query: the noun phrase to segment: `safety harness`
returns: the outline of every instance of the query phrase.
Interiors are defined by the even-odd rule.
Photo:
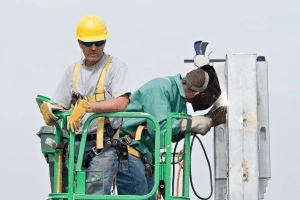
[[[98,81],[97,88],[97,93],[93,95],[87,96],[80,96],[77,92],[77,88],[76,86],[79,73],[82,62],[80,61],[77,62],[75,67],[74,69],[73,78],[73,82],[72,86],[73,94],[75,94],[71,96],[79,97],[76,102],[78,104],[81,100],[85,100],[89,102],[97,102],[105,100],[104,87],[104,83],[107,71],[112,58],[113,57],[109,56],[108,57],[102,71]],[[103,149],[104,130],[105,118],[103,117],[99,117],[98,120],[97,130],[96,147],[98,149]],[[109,123],[109,119],[107,117],[106,123]]]
[[[124,137],[122,142],[126,144],[127,145],[128,153],[136,157],[140,158],[143,163],[145,167],[145,171],[147,176],[150,178],[152,177],[153,173],[153,167],[150,163],[150,162],[146,156],[141,154],[140,152],[130,146],[129,145],[133,139],[137,141],[139,141],[141,138],[143,131],[147,128],[146,125],[139,125],[136,131],[131,133],[132,134],[127,135]]]
[[[112,146],[116,148],[118,156],[122,156],[122,160],[121,164],[122,166],[122,170],[128,170],[128,154],[130,154],[141,159],[145,166],[145,170],[148,177],[152,177],[153,171],[152,167],[148,159],[137,150],[129,146],[131,139],[140,140],[142,135],[143,130],[145,130],[147,126],[143,125],[138,126],[137,131],[129,135],[126,135],[122,141],[119,140],[119,134],[120,128],[116,130],[111,128],[110,122],[108,118],[100,117],[98,120],[96,139],[96,145],[90,153],[84,158],[83,162],[83,166],[87,168],[94,157],[98,155],[104,150]],[[81,100],[85,100],[89,102],[97,102],[105,100],[104,82],[109,65],[112,59],[113,58],[109,56],[107,59],[98,81],[97,88],[97,92],[93,95],[87,96],[83,96],[78,93],[76,86],[79,73],[82,62],[78,61],[75,66],[73,75],[72,94],[72,105],[79,104]],[[104,142],[104,131],[108,137]]]
[[[133,155],[141,159],[144,164],[146,173],[146,174],[150,179],[153,175],[153,164],[152,166],[149,160],[146,156],[142,154],[138,151],[130,146],[129,146],[131,142],[133,139],[137,141],[141,140],[141,137],[144,130],[148,128],[147,127],[146,124],[142,124],[140,125],[139,125],[136,131],[131,133],[131,134],[124,136],[122,143],[124,143],[127,145],[128,153],[129,154]],[[169,77],[161,77],[166,80],[170,83],[172,82]]]
[[[88,167],[90,162],[95,156],[99,155],[101,151],[112,146],[116,147],[118,155],[120,152],[120,148],[119,133],[120,129],[113,129],[110,124],[109,118],[99,117],[98,119],[96,139],[92,135],[88,135],[88,139],[92,140],[96,140],[96,145],[90,153],[84,158],[83,165],[84,167]],[[106,74],[112,59],[109,55],[100,75],[97,86],[97,90],[96,94],[84,96],[80,95],[77,91],[77,87],[76,86],[82,62],[83,61],[78,61],[75,66],[73,74],[72,95],[72,104],[75,105],[80,103],[80,101],[85,100],[88,102],[99,102],[105,100],[105,96],[104,85]],[[104,140],[104,132],[109,138]],[[75,138],[80,141],[81,135],[79,135]]]

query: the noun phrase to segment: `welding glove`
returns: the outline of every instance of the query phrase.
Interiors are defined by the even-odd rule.
[[[217,125],[226,123],[227,107],[228,106],[223,106],[217,107],[213,106],[209,111],[208,113],[204,115],[204,116],[208,117],[212,119],[212,126],[217,126]]]
[[[210,129],[212,125],[212,120],[211,118],[199,115],[200,116],[193,116],[192,118],[191,131],[195,133],[200,133],[201,135],[205,135]],[[186,119],[182,119],[181,124],[181,132],[185,131],[187,126],[187,121]]]
[[[73,131],[73,132],[78,131],[80,127],[81,119],[84,115],[90,108],[88,101],[82,100],[79,104],[74,106],[72,110],[73,110],[72,114],[68,117],[67,125],[67,129]]]
[[[57,105],[49,103],[50,102],[43,102],[40,106],[40,112],[42,113],[45,123],[50,126],[53,125],[55,125],[57,120],[58,120],[58,116],[57,118],[53,113],[54,111],[58,111],[63,109]]]

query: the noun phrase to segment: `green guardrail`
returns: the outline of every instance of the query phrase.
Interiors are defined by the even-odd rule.
[[[191,122],[191,116],[186,114],[173,113],[169,113],[167,117],[167,133],[161,133],[159,124],[155,118],[150,114],[137,112],[117,112],[115,113],[100,113],[94,114],[87,119],[83,127],[83,129],[77,162],[75,164],[75,134],[71,131],[68,132],[69,136],[69,152],[68,163],[63,163],[64,165],[68,165],[68,188],[66,193],[62,193],[59,188],[59,170],[61,167],[61,163],[59,162],[61,149],[43,151],[44,154],[52,154],[54,158],[54,176],[52,193],[49,194],[49,199],[69,199],[67,200],[82,199],[88,200],[97,199],[107,199],[132,200],[147,199],[155,195],[158,189],[161,179],[165,184],[165,192],[164,200],[178,200],[189,199],[190,153],[190,140],[191,132],[190,128]],[[89,124],[95,119],[100,117],[117,118],[148,118],[155,126],[156,134],[155,132],[154,179],[154,186],[151,192],[143,196],[133,195],[97,195],[85,194],[86,172],[82,167],[84,152]],[[171,196],[171,180],[172,150],[172,123],[173,119],[183,119],[183,118],[188,120],[187,129],[185,133],[184,148],[184,153],[181,157],[184,162],[183,177],[182,192],[182,196]],[[67,118],[71,113],[71,111],[59,111],[54,114],[61,119],[58,120],[54,131],[56,143],[61,143],[65,138],[63,134],[63,129],[65,129],[67,122]],[[164,157],[164,162],[160,159]],[[164,153],[160,153],[162,149]]]

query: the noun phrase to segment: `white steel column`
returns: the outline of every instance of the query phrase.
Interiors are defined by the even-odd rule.
[[[226,124],[220,124],[214,128],[214,150],[215,154],[214,159],[215,184],[214,191],[216,200],[228,200],[228,130]],[[227,72],[225,68],[225,62],[217,62],[212,64],[217,73],[222,93],[218,100],[217,100],[215,104],[217,107],[222,105],[227,104],[227,80],[226,78]]]
[[[270,143],[269,120],[269,109],[268,86],[268,67],[266,61],[257,62],[257,90],[258,97],[257,95],[258,119],[258,135],[259,133],[258,141],[258,145],[259,177],[259,200],[264,199],[264,193],[266,192],[266,188],[268,183],[268,181],[271,177],[271,173],[270,150]]]
[[[258,152],[257,143],[258,145],[257,136],[257,107],[256,62],[256,54],[228,54],[226,61],[226,65],[228,72],[228,82],[227,89],[229,105],[228,106],[228,120],[229,142],[229,198],[232,200],[253,200],[258,199]]]
[[[271,176],[270,149],[269,114],[268,83],[268,71],[267,62],[261,58],[257,60],[256,54],[229,54],[226,58],[225,62],[214,63],[214,67],[218,75],[222,91],[222,94],[215,104],[217,107],[223,105],[228,105],[227,123],[218,126],[214,128],[215,177],[215,200],[262,200],[266,191],[267,183]]]

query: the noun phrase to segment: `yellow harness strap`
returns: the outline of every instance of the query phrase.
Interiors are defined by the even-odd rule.
[[[100,101],[101,101],[105,100],[104,89],[104,83],[107,71],[110,63],[112,59],[113,58],[109,56],[107,59],[107,60],[101,73],[98,83],[97,89],[97,93],[99,100]],[[105,119],[104,117],[100,117],[99,119],[98,117],[97,135],[96,143],[96,147],[97,149],[101,149],[103,148],[104,132],[104,125]]]
[[[78,75],[80,70],[81,64],[81,60],[77,62],[74,69],[73,76],[73,82],[72,86],[73,92],[77,93],[75,92],[77,92],[77,87],[76,87]]]
[[[136,157],[140,158],[141,157],[141,153],[135,149],[129,146],[127,146],[128,152],[128,154],[130,154]]]
[[[124,139],[127,143],[128,144],[132,143],[131,142],[131,138],[133,138],[137,141],[142,139],[141,138],[143,130],[147,128],[146,125],[139,125],[136,131],[131,133],[130,136],[128,135],[125,136]]]
[[[97,89],[97,93],[93,95],[83,97],[83,99],[89,102],[97,102],[105,100],[104,85],[106,74],[110,63],[112,59],[113,58],[109,56],[107,59],[100,76],[98,82]],[[98,118],[97,132],[96,147],[98,149],[102,149],[103,147],[104,125],[105,123],[109,123],[109,119],[108,118],[106,119],[103,117],[99,117],[101,118]],[[81,61],[78,61],[74,69],[73,76],[73,82],[72,86],[73,92],[77,92],[76,86],[77,82],[77,80],[81,65]]]
[[[139,125],[135,134],[135,140],[138,140],[136,141],[141,140],[142,131],[145,129],[145,126],[141,125],[140,126]]]

